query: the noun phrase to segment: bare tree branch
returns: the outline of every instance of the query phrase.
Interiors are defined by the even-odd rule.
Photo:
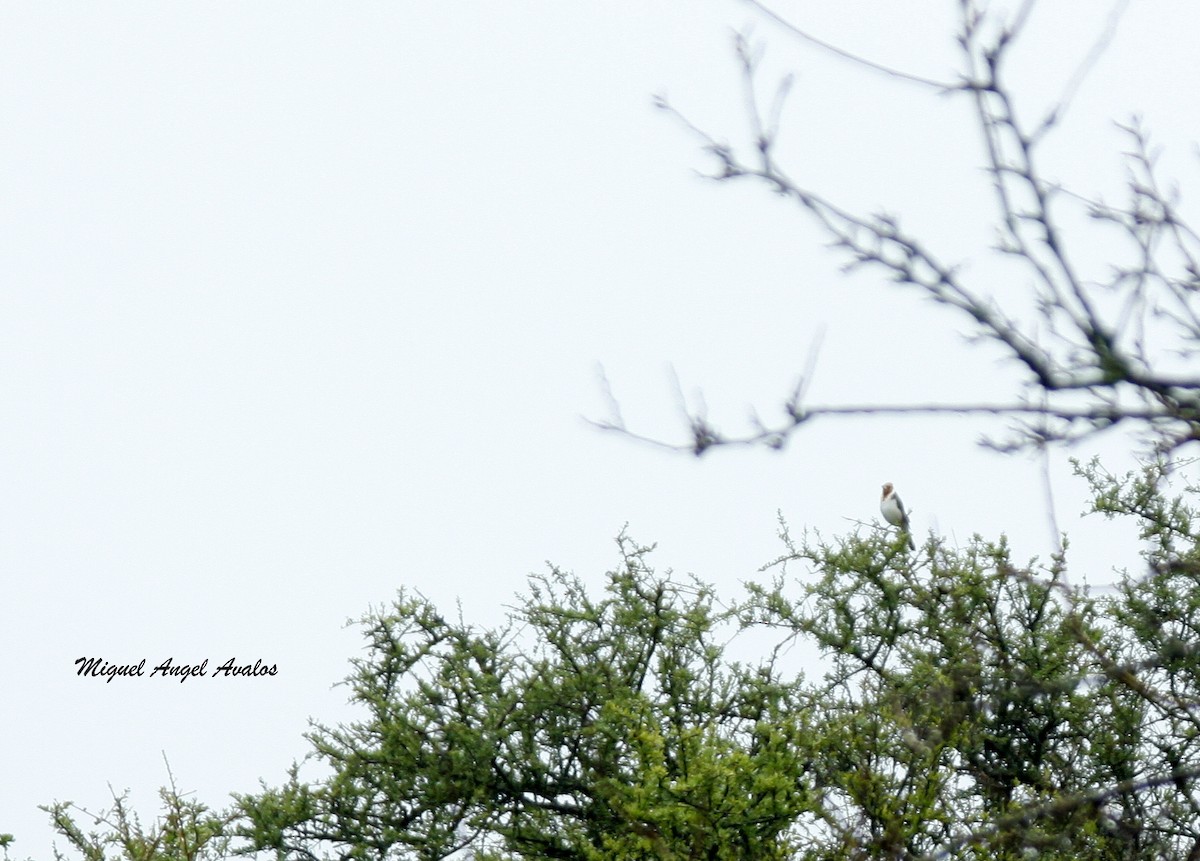
[[[760,0],[745,0],[749,5],[794,36],[825,51],[830,54],[860,66],[896,79],[917,84],[943,92],[947,92],[956,88],[956,84],[939,81],[899,70],[855,54],[815,36],[786,19]]]
[[[739,436],[719,434],[702,414],[687,413],[691,450],[698,454],[723,444],[764,444],[778,449],[800,425],[819,415],[976,413],[1016,418],[1017,439],[995,446],[1008,450],[1078,439],[1118,426],[1134,429],[1155,452],[1171,452],[1200,438],[1200,374],[1170,370],[1168,357],[1192,358],[1200,352],[1200,236],[1181,219],[1175,201],[1161,189],[1145,133],[1136,122],[1123,128],[1135,145],[1128,155],[1130,202],[1121,208],[1093,200],[1045,177],[1036,149],[1112,39],[1127,0],[1116,0],[1105,28],[1075,71],[1051,116],[1030,130],[1021,120],[1003,74],[1011,48],[1033,19],[1034,2],[1022,3],[1010,24],[997,26],[974,0],[960,0],[962,27],[957,38],[965,59],[962,80],[951,86],[895,70],[829,45],[789,22],[759,0],[747,0],[754,8],[798,37],[875,71],[971,98],[984,142],[984,166],[992,178],[1000,238],[996,250],[1025,264],[1032,277],[1033,320],[1022,319],[964,278],[962,265],[942,260],[928,243],[906,230],[892,214],[856,214],[788,175],[775,156],[779,117],[791,78],[781,81],[766,112],[760,110],[756,82],[762,52],[739,33],[734,42],[743,77],[747,119],[755,145],[745,153],[704,131],[662,97],[656,103],[698,139],[717,164],[711,180],[755,180],[795,202],[831,237],[833,246],[849,258],[846,268],[871,267],[970,318],[979,339],[997,344],[1026,371],[1028,395],[1011,404],[916,404],[903,406],[805,405],[803,386],[783,403],[788,422],[774,427],[752,418],[753,432]],[[1132,251],[1133,261],[1112,264],[1110,277],[1102,282],[1087,281],[1072,257],[1076,239],[1062,226],[1066,208],[1118,229]],[[622,422],[607,422],[604,427],[628,432]]]

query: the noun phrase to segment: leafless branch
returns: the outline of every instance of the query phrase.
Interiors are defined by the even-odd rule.
[[[744,435],[725,435],[700,414],[687,414],[693,439],[686,443],[673,443],[631,431],[623,421],[598,420],[585,417],[585,421],[602,430],[614,431],[637,441],[676,451],[701,455],[714,446],[753,446],[766,444],[779,449],[801,425],[822,417],[945,415],[987,415],[1009,417],[1027,416],[1044,424],[1047,418],[1070,423],[1084,423],[1092,430],[1101,424],[1111,428],[1124,421],[1168,421],[1173,418],[1170,414],[1143,408],[1129,409],[1114,405],[1072,408],[1015,403],[1008,404],[970,403],[955,404],[853,405],[804,406],[788,402],[789,420],[777,426],[761,425],[758,430]],[[1064,431],[1043,430],[1039,433],[1049,441],[1067,439]],[[1034,433],[1036,425],[1030,424],[1026,433]]]
[[[941,92],[947,92],[955,89],[957,85],[928,78],[899,70],[858,55],[817,37],[788,20],[759,0],[745,0],[748,4],[792,35],[832,55],[860,66],[896,79],[925,86]]]
[[[1200,238],[1183,220],[1173,199],[1160,187],[1147,137],[1136,122],[1123,128],[1135,144],[1128,155],[1130,202],[1122,207],[1095,201],[1046,178],[1038,162],[1038,146],[1112,39],[1128,0],[1116,0],[1103,32],[1078,66],[1050,118],[1030,129],[1021,121],[1004,74],[1011,47],[1034,18],[1035,3],[1023,2],[1010,23],[997,26],[974,0],[962,0],[959,40],[965,64],[961,81],[951,85],[900,72],[833,46],[792,24],[760,0],[746,2],[797,37],[888,76],[971,97],[984,142],[984,162],[995,192],[1000,252],[1025,264],[1032,278],[1035,320],[1021,320],[964,277],[961,264],[946,261],[890,214],[855,214],[816,190],[790,177],[775,155],[779,118],[790,80],[781,81],[766,112],[760,110],[756,83],[762,52],[739,33],[734,43],[742,71],[747,117],[755,145],[744,153],[697,126],[663,97],[656,103],[697,138],[716,163],[711,180],[753,180],[792,200],[830,236],[833,246],[848,257],[847,269],[870,267],[971,319],[977,338],[997,344],[1026,371],[1028,396],[1013,404],[916,404],[901,406],[805,405],[805,378],[783,405],[789,421],[773,428],[754,418],[752,433],[730,437],[716,431],[703,414],[687,414],[691,443],[680,447],[698,454],[718,445],[765,444],[779,449],[799,426],[816,416],[915,413],[989,414],[1019,419],[1014,441],[988,444],[1007,450],[1073,440],[1120,425],[1137,430],[1156,452],[1171,452],[1200,438],[1200,375],[1166,369],[1164,355],[1192,358],[1200,352]],[[1073,258],[1074,239],[1060,226],[1066,206],[1118,229],[1133,252],[1133,262],[1116,264],[1103,284],[1085,280]],[[627,432],[621,420],[600,425]]]

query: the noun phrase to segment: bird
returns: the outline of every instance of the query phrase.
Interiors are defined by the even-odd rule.
[[[881,513],[887,522],[898,527],[907,536],[909,549],[915,550],[915,545],[912,538],[909,520],[907,512],[899,497],[895,492],[893,484],[889,482],[882,485],[882,496],[880,506]]]

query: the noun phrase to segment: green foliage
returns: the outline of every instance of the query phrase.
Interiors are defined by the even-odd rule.
[[[238,852],[287,859],[571,859],[575,861],[945,859],[1113,861],[1200,858],[1200,540],[1192,485],[1166,493],[1181,474],[1157,464],[1118,479],[1092,463],[1077,470],[1093,487],[1095,512],[1136,522],[1145,545],[1143,576],[1123,575],[1114,592],[1096,597],[1069,585],[1065,551],[1047,562],[1014,560],[1006,543],[975,538],[959,549],[933,537],[916,553],[885,532],[795,543],[783,527],[785,548],[768,583],[752,584],[727,605],[703,582],[655,573],[648,550],[620,536],[620,563],[596,589],[558,568],[532,578],[502,627],[484,630],[445,616],[420,596],[404,595],[360,620],[368,645],[346,682],[362,717],[346,726],[314,725],[308,736],[317,777],[294,766],[282,786],[237,798],[234,811],[218,815],[166,788],[160,817],[144,828],[121,794],[86,833],[63,802],[46,808],[75,855],[87,861],[212,861]],[[821,651],[824,676],[807,680],[787,664],[799,644]]]
[[[69,847],[84,861],[214,861],[230,857],[229,816],[212,811],[206,806],[179,793],[172,778],[170,786],[160,789],[161,813],[149,827],[143,827],[139,815],[128,805],[128,793],[114,794],[111,809],[94,813],[76,807],[70,802],[58,802],[42,807],[50,816],[56,831],[65,839]],[[92,820],[95,830],[85,831],[75,818],[78,813]],[[55,861],[66,861],[70,857],[56,847],[54,851]]]
[[[1061,558],[1044,567],[1015,565],[1006,546],[975,539],[961,552],[932,540],[919,557],[903,553],[892,543],[851,538],[832,544],[790,545],[784,564],[802,563],[818,577],[793,601],[794,586],[781,575],[771,587],[753,587],[742,612],[748,624],[777,624],[781,619],[826,650],[829,668],[821,690],[820,754],[809,765],[822,792],[822,827],[808,830],[806,858],[931,857],[952,850],[955,857],[1019,858],[1026,849],[1036,849],[1042,858],[1124,858],[1133,848],[1090,801],[1037,816],[1038,809],[1066,798],[1086,799],[1093,790],[1126,778],[1137,749],[1137,708],[1118,696],[1111,683],[1088,683],[1104,675],[1097,645],[1107,638],[1096,605],[1066,587]]]
[[[535,579],[503,630],[480,631],[442,617],[427,601],[402,595],[391,609],[370,614],[362,621],[370,646],[350,680],[354,699],[368,712],[364,721],[337,728],[318,726],[310,735],[316,756],[333,769],[330,779],[309,788],[294,774],[286,787],[241,800],[252,845],[289,857],[304,857],[324,846],[337,856],[439,858],[468,845],[479,857],[772,859],[790,857],[789,828],[810,807],[808,700],[798,682],[784,682],[768,663],[747,667],[725,659],[729,630],[708,586],[657,575],[647,566],[646,550],[621,537],[621,567],[607,575],[603,596],[593,598],[579,578],[556,569]]]
[[[284,786],[239,799],[246,846],[285,858],[439,859],[460,851],[479,859],[990,859],[1183,859],[1200,846],[1200,804],[1192,800],[1200,759],[1200,663],[1194,644],[1200,631],[1200,582],[1192,510],[1183,499],[1167,500],[1154,469],[1118,480],[1092,469],[1097,511],[1141,521],[1152,576],[1125,579],[1117,593],[1097,599],[1069,586],[1064,552],[1045,563],[1014,561],[1007,545],[976,538],[959,550],[933,538],[917,554],[880,535],[796,543],[783,531],[787,549],[770,584],[750,585],[735,603],[722,606],[709,585],[655,574],[644,549],[621,537],[621,565],[607,575],[599,597],[578,578],[556,569],[535,579],[501,630],[479,630],[444,617],[424,599],[407,596],[361,620],[369,645],[349,681],[362,721],[312,730],[313,756],[329,769],[328,778],[304,783],[295,769]],[[825,677],[808,681],[782,662],[798,642],[824,653]],[[759,660],[741,664],[730,655],[739,631],[758,645]]]

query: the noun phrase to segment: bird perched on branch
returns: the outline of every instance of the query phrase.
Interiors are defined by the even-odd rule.
[[[915,550],[915,545],[912,538],[908,514],[902,502],[895,492],[893,484],[889,482],[882,485],[882,496],[880,506],[881,513],[887,522],[898,527],[908,540],[908,545],[911,550]]]

